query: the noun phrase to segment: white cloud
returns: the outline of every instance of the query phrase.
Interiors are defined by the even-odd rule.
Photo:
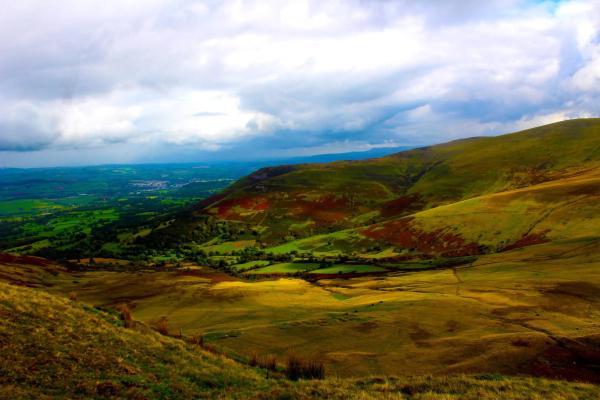
[[[275,2],[233,0],[220,2],[181,0],[126,0],[119,7],[97,0],[50,2],[25,0],[4,5],[0,23],[0,112],[0,149],[25,150],[32,148],[86,148],[124,142],[217,149],[248,145],[253,139],[269,141],[274,149],[327,146],[331,143],[433,142],[463,136],[497,133],[560,117],[600,114],[600,4],[594,1],[537,2],[517,1],[380,2],[295,0]]]

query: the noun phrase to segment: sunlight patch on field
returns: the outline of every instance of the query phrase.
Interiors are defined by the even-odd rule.
[[[253,247],[255,246],[256,242],[255,240],[241,240],[235,241],[224,242],[217,244],[210,245],[198,247],[206,252],[229,253],[236,251],[243,250],[244,248]]]
[[[313,263],[278,263],[275,264],[252,270],[247,273],[252,274],[288,274],[313,270],[318,268],[319,264]]]
[[[330,267],[317,269],[310,272],[313,274],[331,274],[354,273],[359,273],[380,272],[387,271],[383,268],[371,265],[365,265],[343,264],[339,264]]]

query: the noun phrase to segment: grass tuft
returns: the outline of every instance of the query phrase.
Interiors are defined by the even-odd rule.
[[[154,323],[154,329],[161,334],[165,336],[169,336],[169,328],[168,321],[167,317],[163,316],[160,319]]]
[[[122,304],[118,306],[117,305],[116,310],[119,312],[121,320],[123,321],[124,327],[129,328],[133,327],[133,321],[131,313],[131,311],[127,305],[126,304]]]
[[[288,355],[285,373],[288,378],[295,381],[301,379],[325,379],[325,368],[323,362],[316,360],[305,360],[295,355]]]

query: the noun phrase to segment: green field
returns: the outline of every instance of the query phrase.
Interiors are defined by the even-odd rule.
[[[312,270],[318,268],[318,264],[310,263],[278,263],[249,271],[248,274],[291,274],[299,272],[304,272]]]
[[[205,245],[199,247],[206,252],[215,252],[224,254],[228,254],[234,251],[238,251],[248,247],[254,247],[256,240],[241,240],[239,241],[235,241],[225,242],[217,244]]]
[[[5,215],[17,215],[50,212],[62,208],[61,205],[53,202],[31,199],[25,199],[23,200],[16,200],[0,201],[0,216]]]
[[[255,269],[269,265],[270,261],[257,260],[239,264],[236,264],[232,266],[236,271],[241,272],[253,269]]]
[[[335,265],[330,267],[317,269],[309,272],[316,274],[336,274],[359,273],[382,272],[387,271],[383,268],[371,265],[345,265]]]

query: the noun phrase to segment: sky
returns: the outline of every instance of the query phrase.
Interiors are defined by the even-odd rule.
[[[300,0],[280,1],[104,0],[18,0],[4,3],[0,15],[0,167],[25,167],[119,163],[265,159],[411,145],[426,145],[465,137],[501,134],[570,118],[600,116],[600,1],[469,0],[359,1]]]

